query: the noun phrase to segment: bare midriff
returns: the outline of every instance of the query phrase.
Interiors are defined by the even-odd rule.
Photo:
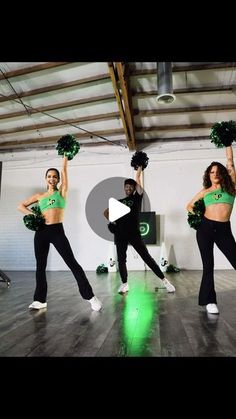
[[[62,223],[64,218],[64,209],[60,208],[50,208],[42,212],[45,220],[45,224],[48,225],[53,224]]]
[[[229,221],[230,217],[233,207],[231,204],[223,203],[219,203],[215,204],[212,204],[206,207],[204,216],[208,219],[221,222],[225,222]]]

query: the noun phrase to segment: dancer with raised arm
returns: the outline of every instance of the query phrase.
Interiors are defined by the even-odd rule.
[[[125,180],[124,185],[125,198],[118,200],[122,203],[130,208],[130,212],[117,220],[114,224],[110,223],[109,226],[110,231],[114,233],[115,237],[115,242],[117,250],[119,273],[121,277],[122,283],[117,292],[122,294],[128,292],[129,288],[127,267],[126,265],[128,244],[131,244],[143,260],[162,281],[164,286],[170,293],[175,292],[175,288],[168,280],[160,269],[158,265],[149,253],[147,247],[142,239],[139,227],[139,216],[141,209],[141,204],[143,196],[143,189],[141,177],[142,170],[146,167],[147,163],[145,164],[146,153],[140,152],[136,152],[130,164],[136,169],[136,178],[135,180],[131,178]],[[107,208],[104,212],[104,216],[109,220],[109,211]]]
[[[205,306],[208,313],[215,314],[219,314],[214,281],[214,256],[213,252],[215,243],[236,270],[236,243],[231,231],[230,217],[232,212],[236,193],[235,189],[236,175],[233,157],[232,138],[225,141],[221,133],[221,142],[217,136],[217,144],[215,139],[215,144],[219,147],[225,146],[226,154],[226,167],[219,162],[213,161],[206,169],[203,178],[203,189],[195,195],[191,201],[187,204],[187,210],[190,216],[194,216],[194,209],[199,200],[203,200],[206,208],[201,221],[197,228],[196,236],[202,260],[203,268],[203,272],[199,295],[199,305]],[[217,123],[216,128],[222,130],[222,123]],[[227,133],[231,134],[226,124]]]
[[[63,221],[67,198],[68,188],[68,159],[72,159],[72,154],[64,152],[61,174],[61,183],[59,187],[60,177],[60,172],[55,168],[49,168],[46,172],[45,178],[46,182],[46,191],[37,193],[20,203],[18,208],[25,216],[26,221],[31,218],[38,217],[30,207],[32,204],[38,204],[43,218],[43,223],[37,224],[34,240],[34,246],[36,261],[36,287],[32,304],[28,305],[30,309],[39,309],[47,307],[47,290],[46,269],[47,261],[50,245],[52,243],[72,272],[77,282],[81,296],[90,303],[93,310],[98,311],[102,308],[102,304],[94,294],[91,286],[86,276],[84,271],[75,258],[68,240],[65,234],[63,226]],[[71,136],[65,136],[61,138],[64,142],[65,137],[73,137]]]

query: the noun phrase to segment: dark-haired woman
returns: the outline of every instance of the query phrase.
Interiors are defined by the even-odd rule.
[[[205,204],[205,212],[200,226],[197,230],[196,236],[203,264],[203,274],[199,294],[199,305],[205,306],[208,313],[215,314],[219,314],[214,283],[214,259],[213,248],[215,243],[236,270],[236,243],[231,231],[230,218],[235,198],[235,189],[236,175],[233,157],[233,150],[231,145],[226,148],[226,154],[227,162],[226,167],[218,162],[212,162],[207,168],[203,177],[203,184],[204,188],[188,203],[187,208],[188,212],[193,212],[194,203],[200,199],[203,199]]]
[[[18,209],[25,214],[33,214],[33,211],[28,207],[37,202],[46,223],[35,233],[34,242],[34,246],[36,261],[36,288],[34,294],[34,301],[28,308],[37,310],[48,306],[46,300],[47,294],[46,266],[50,243],[52,243],[72,272],[78,284],[80,293],[83,299],[88,300],[93,310],[98,311],[102,308],[102,304],[94,294],[83,269],[78,263],[75,258],[68,240],[64,232],[63,224],[64,212],[66,204],[66,200],[68,189],[68,179],[67,168],[68,158],[64,155],[61,176],[61,186],[57,188],[60,181],[60,175],[57,169],[53,168],[48,169],[45,176],[47,189],[45,192],[37,193],[19,204]]]

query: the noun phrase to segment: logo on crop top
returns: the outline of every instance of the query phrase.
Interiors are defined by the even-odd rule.
[[[220,193],[218,194],[214,194],[213,196],[215,200],[219,200],[222,196],[222,194]]]
[[[48,204],[49,205],[53,205],[54,204],[56,200],[54,199],[50,199],[49,197]]]

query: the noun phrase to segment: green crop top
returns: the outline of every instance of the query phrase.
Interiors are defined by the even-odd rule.
[[[46,197],[39,200],[38,202],[41,212],[51,208],[65,208],[66,202],[64,198],[61,195],[58,189],[54,193],[49,196]]]
[[[209,192],[205,195],[203,199],[205,204],[205,206],[207,206],[218,203],[227,203],[231,205],[233,205],[234,204],[235,196],[234,196],[230,194],[225,191],[222,191],[222,189],[216,189],[216,190]]]

